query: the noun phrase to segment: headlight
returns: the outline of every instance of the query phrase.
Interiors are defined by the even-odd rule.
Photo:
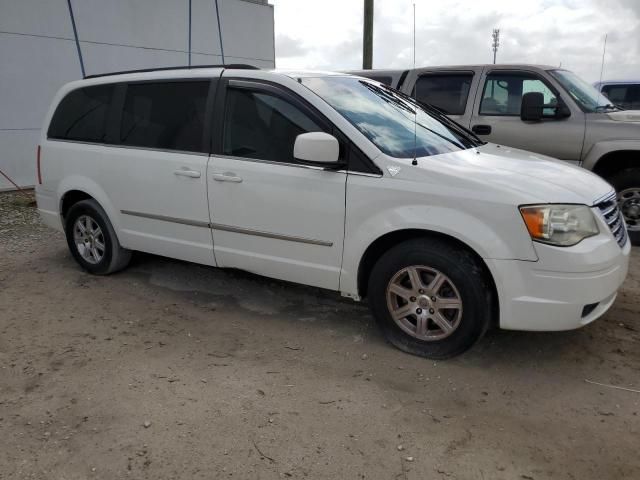
[[[533,240],[559,246],[572,246],[586,238],[598,234],[599,230],[592,212],[590,208],[584,205],[533,205],[520,207],[520,211],[529,232]]]

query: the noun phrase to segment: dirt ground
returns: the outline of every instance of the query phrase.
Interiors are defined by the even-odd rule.
[[[384,342],[365,306],[327,292],[231,271],[225,271],[138,253],[129,269],[106,278],[85,274],[71,259],[62,236],[40,225],[33,210],[17,194],[0,194],[0,479],[155,479],[226,478],[253,479],[297,478],[442,479],[640,479],[640,393],[589,383],[585,380],[640,390],[640,250],[634,249],[630,274],[612,310],[602,319],[578,331],[558,333],[490,332],[473,350],[451,361],[434,362],[404,354]]]

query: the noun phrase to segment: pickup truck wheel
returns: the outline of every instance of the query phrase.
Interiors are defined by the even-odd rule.
[[[65,220],[65,232],[68,245],[73,257],[82,268],[93,274],[104,275],[112,273],[126,267],[131,257],[131,251],[121,247],[114,230],[106,214],[102,208],[94,199],[79,201],[70,208]]]
[[[624,217],[629,235],[632,244],[637,246],[640,245],[640,168],[631,168],[619,172],[607,180],[616,188],[618,203],[621,212]]]
[[[487,281],[481,265],[469,252],[438,239],[416,239],[399,244],[384,254],[375,265],[370,275],[368,293],[370,307],[386,338],[396,347],[411,354],[436,359],[448,358],[464,352],[482,337],[490,323],[493,290]]]

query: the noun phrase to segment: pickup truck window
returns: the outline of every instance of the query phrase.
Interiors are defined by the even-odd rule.
[[[439,108],[449,115],[464,115],[465,109],[473,77],[473,73],[457,73],[455,74],[425,74],[420,76],[415,85],[412,95],[421,102],[433,105]]]
[[[362,79],[351,77],[331,76],[333,77],[308,77],[300,78],[300,82],[324,100],[353,125],[383,152],[390,156],[398,158],[409,158],[435,155],[467,149],[476,146],[473,140],[462,132],[438,119],[409,97],[385,86]]]
[[[542,93],[544,97],[545,108],[542,113],[546,116],[555,116],[557,104],[557,97],[543,81],[531,75],[519,73],[496,73],[487,75],[484,87],[480,110],[480,115],[503,116],[520,116],[522,97],[525,93],[536,92]]]
[[[609,99],[592,86],[570,71],[560,69],[548,71],[566,90],[573,99],[580,107],[584,112],[589,113],[601,112],[609,110],[616,110],[616,108]]]

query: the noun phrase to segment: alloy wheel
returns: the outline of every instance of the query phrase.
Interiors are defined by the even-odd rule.
[[[462,319],[463,308],[461,295],[452,280],[443,273],[433,268],[425,266],[409,266],[399,271],[391,278],[386,289],[387,305],[390,314],[395,323],[405,332],[415,338],[425,341],[434,341],[441,340],[451,335],[458,327]]]
[[[103,233],[100,227],[94,219],[88,215],[81,215],[75,221],[73,229],[74,242],[78,252],[83,259],[87,262],[94,265],[99,263],[103,259],[105,252],[105,241]]]

